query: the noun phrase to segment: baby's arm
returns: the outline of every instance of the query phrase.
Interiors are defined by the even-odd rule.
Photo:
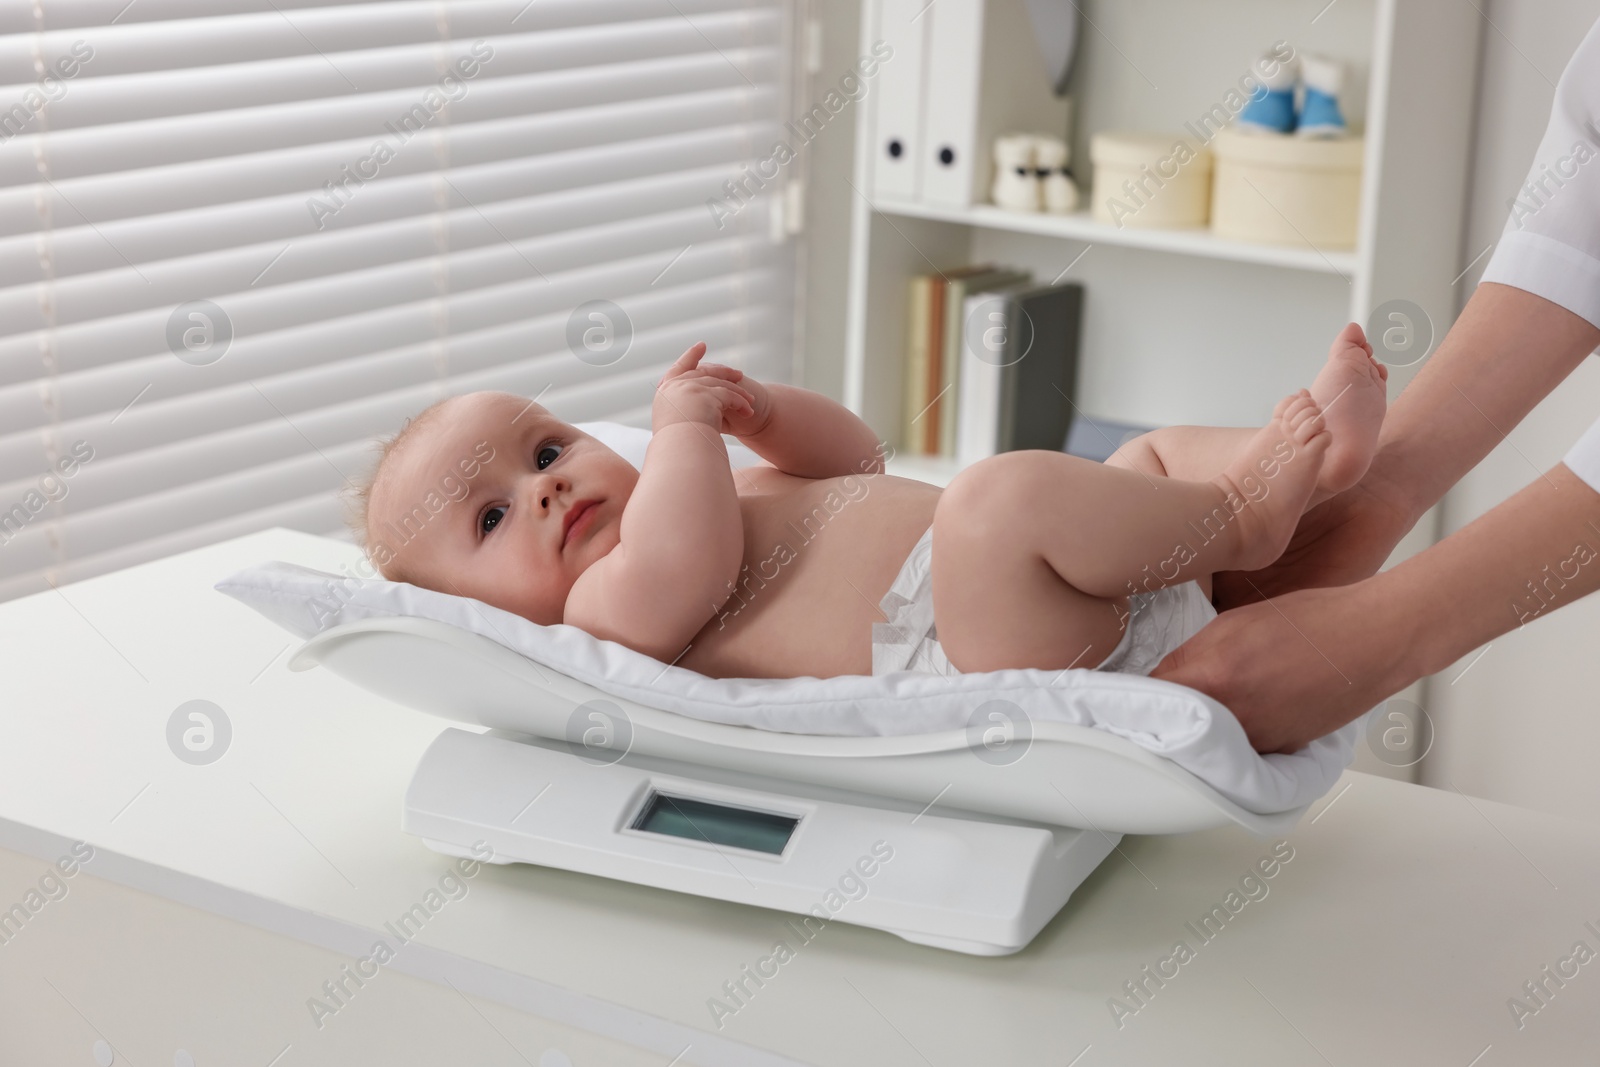
[[[727,598],[743,562],[743,524],[727,452],[720,430],[725,413],[752,411],[749,393],[712,367],[696,367],[705,347],[696,345],[677,360],[659,385],[653,407],[653,432],[637,483],[621,516],[619,545],[579,575],[568,596],[563,621],[602,639],[612,640],[668,663],[676,658]]]
[[[753,396],[753,410],[747,414],[732,410],[726,415],[722,430],[735,436],[778,470],[800,477],[822,478],[854,474],[883,473],[883,456],[878,440],[866,423],[840,404],[817,392],[782,384],[763,384],[733,368],[720,367]]]

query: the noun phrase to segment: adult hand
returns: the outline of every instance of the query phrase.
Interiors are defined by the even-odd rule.
[[[1415,522],[1409,510],[1398,503],[1398,494],[1373,471],[1362,482],[1310,509],[1301,519],[1287,549],[1273,564],[1253,572],[1221,572],[1214,577],[1213,602],[1220,613],[1296,590],[1348,585],[1374,575]]]
[[[1391,639],[1383,620],[1399,613],[1382,611],[1373,581],[1337,588],[1301,590],[1225,612],[1162,660],[1150,676],[1194,688],[1221,702],[1236,715],[1255,749],[1262,752],[1291,752],[1353,720],[1408,684],[1400,675],[1403,641]]]

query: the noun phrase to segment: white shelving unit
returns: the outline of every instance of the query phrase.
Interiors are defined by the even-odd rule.
[[[1324,271],[1350,278],[1360,267],[1360,259],[1355,252],[1266,245],[1217,238],[1207,226],[1179,229],[1121,228],[1095,220],[1087,210],[1065,215],[1022,213],[984,204],[960,208],[874,198],[874,209],[889,216],[926,219],[996,230],[1061,238],[1091,244],[1102,244],[1311,271]]]
[[[1218,239],[1206,229],[1154,230],[1101,224],[1085,213],[1063,216],[1010,212],[985,203],[957,208],[873,197],[870,168],[877,141],[873,107],[866,107],[857,128],[846,334],[845,402],[897,449],[901,448],[902,371],[909,278],[984,260],[1031,270],[1041,283],[1070,277],[1086,286],[1076,403],[1084,413],[1136,423],[1259,425],[1279,397],[1310,383],[1339,327],[1391,299],[1408,299],[1427,311],[1439,339],[1453,321],[1464,257],[1461,240],[1481,16],[1459,0],[1342,0],[1328,5],[1277,0],[1080,0],[1084,21],[1071,85],[1075,113],[1072,168],[1086,198],[1091,192],[1088,137],[1103,128],[1184,135],[1184,124],[1211,108],[1276,40],[1343,59],[1351,70],[1343,103],[1352,126],[1368,138],[1358,243],[1354,250],[1256,245]],[[955,473],[953,460],[901,454],[890,469],[943,484]],[[874,39],[879,0],[864,0],[860,48],[866,55]],[[1390,375],[1393,397],[1415,369],[1398,368]]]

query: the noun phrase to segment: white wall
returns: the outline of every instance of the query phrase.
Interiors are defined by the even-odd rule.
[[[1422,764],[1423,783],[1533,808],[1600,821],[1600,603],[1593,596],[1493,642],[1481,659],[1462,675],[1476,651],[1426,684],[1423,702],[1438,732],[1434,750]],[[1507,218],[1509,200],[1521,185],[1548,118],[1556,82],[1580,39],[1600,15],[1600,0],[1494,0],[1483,8],[1491,23],[1484,36],[1465,259],[1469,260],[1498,239]],[[1453,532],[1505,499],[1560,460],[1567,448],[1600,413],[1600,362],[1591,357],[1444,499],[1443,533]],[[1487,256],[1461,283],[1463,303],[1487,261]]]

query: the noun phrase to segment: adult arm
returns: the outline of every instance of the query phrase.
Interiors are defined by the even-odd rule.
[[[1257,572],[1217,576],[1216,603],[1223,610],[1302,588],[1349,584],[1375,574],[1404,535],[1464,474],[1478,464],[1528,412],[1600,344],[1600,328],[1548,299],[1509,285],[1487,282],[1480,284],[1437,351],[1389,409],[1372,466],[1359,484],[1309,511],[1286,552],[1274,565]]]
[[[1600,342],[1600,328],[1556,303],[1513,286],[1483,282],[1436,355],[1391,408],[1372,469],[1360,484],[1308,512],[1290,549],[1274,568],[1252,574],[1219,576],[1213,588],[1221,595],[1226,580],[1238,581],[1255,602],[1231,608],[1165,659],[1151,675],[1204,691],[1234,711],[1259,751],[1290,751],[1358,717],[1394,693],[1519,623],[1509,611],[1516,589],[1572,555],[1581,522],[1591,520],[1600,479],[1600,433],[1591,431],[1562,465],[1468,527],[1382,575],[1375,573],[1416,520]],[[1593,582],[1598,565],[1582,568],[1581,579]],[[1589,544],[1600,547],[1600,532],[1591,531]]]
[[[1257,601],[1228,610],[1164,660],[1151,676],[1197,688],[1230,707],[1260,751],[1290,751],[1358,717],[1397,691],[1519,623],[1509,607],[1524,584],[1571,557],[1580,537],[1600,549],[1600,531],[1580,528],[1593,519],[1600,480],[1600,432],[1591,431],[1556,469],[1461,531],[1383,574],[1375,574],[1394,546],[1428,508],[1600,342],[1600,328],[1552,301],[1513,287],[1486,282],[1478,288],[1441,350],[1392,407],[1372,470],[1360,485],[1312,510],[1277,571],[1238,576]],[[1592,588],[1597,565],[1584,567],[1554,606]]]
[[[1345,587],[1303,590],[1227,612],[1166,658],[1151,676],[1201,689],[1230,706],[1259,752],[1291,751],[1345,724],[1418,679],[1440,671],[1475,648],[1600,588],[1600,493],[1563,463],[1450,537],[1382,573]],[[1600,423],[1587,439],[1600,439]]]

